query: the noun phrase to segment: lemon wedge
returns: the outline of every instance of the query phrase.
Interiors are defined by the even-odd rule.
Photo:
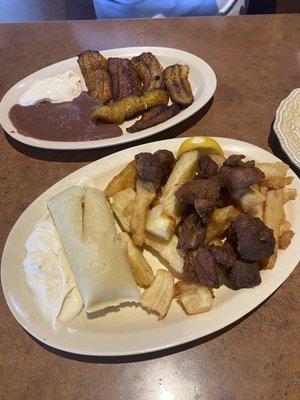
[[[178,150],[177,157],[177,159],[179,159],[183,153],[193,150],[197,150],[200,154],[200,156],[216,154],[223,156],[224,156],[223,150],[222,149],[218,142],[213,139],[209,137],[199,136],[196,136],[189,138],[183,142],[181,144]]]

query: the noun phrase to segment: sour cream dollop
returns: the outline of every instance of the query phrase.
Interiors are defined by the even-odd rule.
[[[54,330],[58,327],[60,322],[64,323],[70,321],[80,314],[83,307],[83,302],[75,281],[73,273],[51,217],[48,213],[47,216],[38,222],[35,226],[26,243],[26,257],[23,262],[23,267],[26,281],[33,292],[35,296],[40,310],[47,320],[50,320],[51,325]]]
[[[25,106],[35,105],[36,104],[43,101],[48,101],[52,103],[59,103],[71,101],[80,95],[83,89],[82,88],[81,79],[79,75],[73,71],[69,70],[65,72],[65,73],[39,80],[33,83],[24,94],[20,97],[19,102],[20,105]]]

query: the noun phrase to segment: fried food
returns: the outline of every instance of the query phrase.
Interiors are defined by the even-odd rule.
[[[256,205],[252,208],[247,211],[248,214],[254,217],[256,217],[262,220],[263,220],[264,212],[264,208],[265,200]],[[255,190],[259,190],[259,191],[264,198],[266,198],[267,188],[265,187],[257,187],[256,185]]]
[[[276,242],[272,230],[262,221],[258,218],[253,217],[243,213],[240,213],[233,221],[228,232],[227,237],[228,240],[236,251],[237,255],[243,260],[249,262],[257,262],[272,256],[274,252]]]
[[[130,226],[131,218],[133,210],[133,205],[135,197],[135,191],[130,188],[122,190],[114,195],[112,199],[111,206],[118,223],[123,231],[130,233]]]
[[[163,75],[163,69],[156,57],[152,53],[148,52],[144,52],[139,56],[133,57],[131,61],[134,67],[143,83],[143,93],[157,89],[164,88]]]
[[[196,282],[204,286],[212,288],[219,288],[220,284],[219,279],[219,268],[208,246],[201,246],[197,248],[197,249],[185,252],[183,275],[185,279],[189,281]]]
[[[132,96],[140,96],[142,92],[142,85],[138,75],[136,71],[133,66],[131,61],[127,59],[117,58],[108,58],[108,67],[111,78],[112,84],[113,100],[116,100]]]
[[[260,191],[252,187],[250,187],[250,188],[237,202],[238,205],[240,209],[244,212],[249,212],[255,207],[260,204],[264,202],[266,198],[265,197]]]
[[[282,162],[276,162],[274,163],[255,163],[256,167],[260,169],[264,174],[266,179],[277,177],[285,177],[288,170],[288,165]]]
[[[135,155],[136,167],[136,174],[138,179],[155,183],[160,186],[165,184],[171,173],[175,163],[175,159],[173,153],[167,150],[159,150],[154,153],[144,152],[139,153]]]
[[[292,230],[289,230],[285,231],[280,235],[278,244],[278,248],[284,250],[289,246],[294,235],[294,233]]]
[[[221,208],[216,208],[213,212],[207,227],[205,242],[206,245],[211,242],[215,238],[223,234],[229,227],[231,223],[239,213],[237,209],[233,205],[229,205],[229,206]]]
[[[190,84],[188,80],[189,68],[187,65],[182,65],[177,64],[167,67],[164,71],[164,81],[172,101],[178,104],[183,107],[186,107],[193,103],[194,99]]]
[[[183,252],[177,248],[178,243],[178,239],[176,235],[173,235],[169,241],[166,241],[155,237],[147,233],[146,232],[145,239],[145,245],[151,249],[158,253],[161,258],[168,262],[169,267],[174,276],[181,276],[183,269],[184,258],[183,257]]]
[[[288,202],[288,201],[296,199],[297,195],[297,189],[291,188],[287,188],[289,189],[284,189],[283,192],[284,199],[284,203]]]
[[[174,294],[174,280],[172,275],[168,271],[161,269],[159,269],[153,282],[151,286],[144,291],[141,297],[141,305],[148,310],[156,312],[159,316],[159,320],[163,319],[167,313],[170,307]]]
[[[157,187],[153,182],[143,181],[138,179],[136,185],[136,193],[133,206],[133,213],[131,219],[130,227],[130,231],[132,236],[133,243],[138,246],[142,246],[144,242],[145,236],[145,228],[148,212],[150,205],[156,197],[156,193]]]
[[[263,178],[264,180],[264,173],[255,166],[254,160],[245,162],[241,161],[246,157],[243,155],[231,155],[225,160],[223,164],[220,168],[218,176],[221,187],[227,190],[232,198],[232,199],[237,200],[245,194],[249,189],[252,186],[260,183]]]
[[[276,243],[274,253],[264,264],[264,268],[270,269],[274,267],[276,261],[277,255],[279,235],[280,226],[283,216],[283,200],[284,202],[283,193],[283,189],[277,190],[271,190],[267,192],[266,197],[264,216],[264,222],[269,228],[273,230],[273,234],[275,238]]]
[[[92,98],[100,101],[104,104],[111,100],[112,96],[112,87],[111,80],[108,69],[108,63],[106,58],[101,55],[98,51],[87,50],[83,52],[78,55],[78,63],[85,81],[87,88],[89,93]]]
[[[176,198],[175,193],[180,186],[194,177],[196,171],[199,158],[199,154],[197,150],[193,150],[183,154],[179,160],[176,163],[168,179],[157,205],[150,210],[147,221],[146,230],[153,235],[166,240],[170,240],[175,227],[179,221],[182,211],[183,206],[180,201]],[[161,218],[157,218],[160,214]]]
[[[191,283],[187,283],[180,281],[175,284],[175,295],[179,300],[183,307],[186,313],[190,315],[203,313],[207,312],[211,309],[213,302],[213,295],[211,289],[200,285]]]
[[[141,287],[145,288],[150,286],[153,282],[155,277],[150,265],[144,256],[142,252],[138,247],[134,245],[128,233],[122,232],[117,235],[125,245],[127,250],[127,254],[129,261],[132,273],[136,283]]]
[[[259,184],[262,186],[263,186],[267,187],[269,189],[281,189],[288,185],[293,181],[293,177],[291,176],[287,176],[283,177],[275,176],[276,177],[272,177],[262,180],[263,181]]]
[[[145,111],[150,108],[163,104],[167,104],[168,100],[168,95],[164,89],[160,89],[156,90],[150,91],[141,96],[133,96],[117,100],[107,105],[103,106],[97,108],[92,115],[92,120],[96,123],[109,123],[122,124],[127,119],[137,114]]]
[[[133,160],[123,168],[123,169],[120,173],[113,177],[113,178],[108,184],[104,191],[105,196],[108,198],[112,197],[117,193],[125,189],[130,188],[135,189],[136,179],[136,168],[135,161]]]
[[[141,119],[137,121],[131,126],[126,130],[130,133],[134,133],[157,125],[161,123],[166,121],[179,113],[182,109],[175,103],[169,106],[167,105],[161,105],[153,108],[143,114],[142,115]]]

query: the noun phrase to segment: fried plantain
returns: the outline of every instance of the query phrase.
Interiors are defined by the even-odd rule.
[[[113,100],[117,100],[123,98],[133,96],[137,96],[141,95],[142,91],[142,85],[139,77],[130,60],[126,59],[118,58],[108,58],[108,67],[112,82]]]
[[[140,77],[143,83],[143,92],[145,93],[149,91],[157,89],[164,88],[163,75],[163,69],[156,57],[152,53],[148,52],[143,52],[140,56],[134,57],[131,59],[133,65]]]
[[[163,104],[167,104],[168,100],[168,95],[164,89],[159,89],[157,90],[151,91],[141,96],[133,96],[118,100],[111,103],[109,105],[103,106],[97,108],[92,115],[92,120],[96,123],[104,123],[102,122],[111,123],[122,124],[126,119],[131,117],[137,114],[145,111],[149,108],[157,106]]]
[[[175,65],[167,67],[164,72],[164,82],[166,86],[172,101],[178,104],[183,107],[186,107],[193,103],[194,99],[190,84],[188,80],[189,68],[187,65],[183,65],[175,64]]]
[[[181,110],[180,106],[175,103],[169,106],[165,104],[152,108],[143,114],[141,119],[137,121],[131,126],[126,130],[130,133],[134,133],[146,129],[150,127],[155,126],[165,121],[178,114]]]
[[[90,95],[93,99],[99,100],[104,104],[111,100],[112,96],[112,89],[111,80],[108,69],[108,63],[106,58],[101,55],[98,51],[87,50],[83,52],[78,55],[78,63],[85,81],[88,91]]]

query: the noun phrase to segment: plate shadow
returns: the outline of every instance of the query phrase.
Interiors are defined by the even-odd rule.
[[[248,318],[267,302],[267,300],[273,296],[277,291],[278,289],[271,294],[271,295],[255,308],[247,314],[238,320],[227,326],[213,333],[198,339],[176,346],[170,348],[148,353],[125,356],[92,356],[76,354],[71,353],[53,348],[46,344],[41,342],[26,331],[24,332],[29,336],[40,346],[54,354],[60,357],[66,358],[74,361],[101,364],[110,364],[129,363],[146,361],[178,353],[199,346],[224,334],[244,321]]]

